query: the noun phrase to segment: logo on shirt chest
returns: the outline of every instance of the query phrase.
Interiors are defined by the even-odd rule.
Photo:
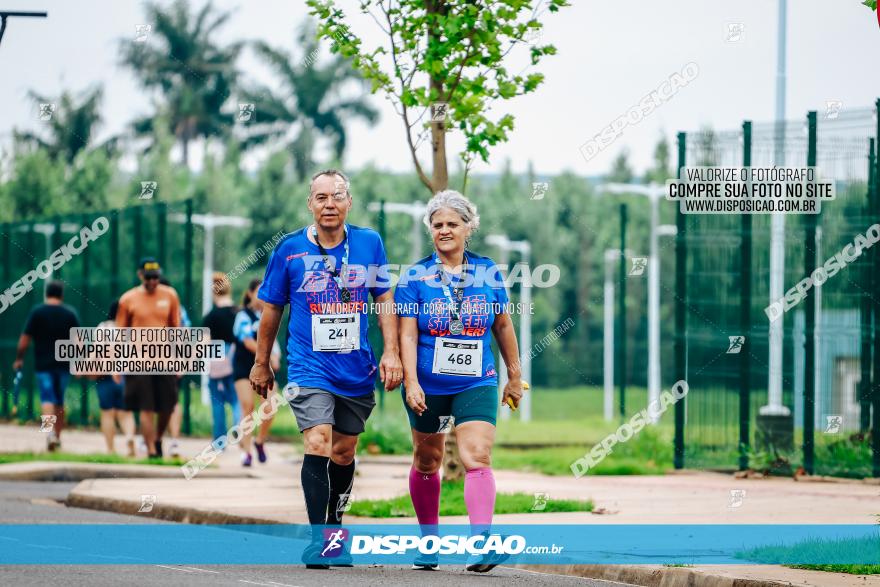
[[[489,323],[489,317],[485,294],[477,294],[463,297],[459,305],[461,312],[461,320],[464,328],[460,335],[470,337],[482,337],[486,333]],[[447,336],[451,334],[450,329],[451,316],[448,301],[444,298],[435,300],[430,306],[431,313],[428,320],[427,327],[431,336]]]

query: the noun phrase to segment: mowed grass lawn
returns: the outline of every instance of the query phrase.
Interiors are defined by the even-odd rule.
[[[539,389],[526,392],[532,394],[532,422],[522,422],[516,413],[508,420],[498,420],[495,448],[493,452],[493,466],[497,468],[537,472],[550,475],[572,475],[571,464],[618,427],[620,421],[606,422],[602,416],[602,390],[589,386],[567,389]],[[672,467],[672,413],[669,409],[657,426],[645,428],[629,442],[615,446],[612,453],[587,474],[661,474]],[[361,451],[408,455],[412,451],[409,427],[399,394],[387,398],[384,415],[377,410],[368,422],[366,431],[361,438]],[[646,406],[647,402],[645,389],[631,388],[628,392],[628,417]]]
[[[107,464],[129,464],[171,466],[182,466],[185,462],[179,458],[168,458],[152,461],[145,458],[132,458],[116,455],[98,453],[88,454],[79,454],[59,452],[46,453],[38,453],[21,452],[17,453],[0,453],[0,464],[6,464],[37,461],[64,462],[77,462]]]
[[[494,514],[541,512],[591,512],[595,504],[588,500],[571,500],[549,499],[545,502],[537,502],[534,494],[518,493],[499,493],[496,498]],[[400,517],[414,517],[415,514],[409,494],[390,499],[353,501],[351,508],[347,513],[356,516],[379,518]],[[441,491],[440,516],[464,515],[468,513],[464,499],[464,488],[463,481],[443,481]]]
[[[497,468],[537,472],[552,475],[571,475],[571,462],[587,454],[592,447],[617,428],[620,422],[615,412],[614,422],[605,422],[602,416],[602,390],[594,387],[559,389],[537,387],[529,391],[532,397],[532,422],[522,422],[517,412],[508,420],[498,419],[493,465]],[[628,442],[620,445],[589,474],[659,474],[672,467],[672,410],[668,410],[658,426],[647,428]],[[377,392],[377,405],[360,439],[359,450],[360,454],[410,454],[412,450],[410,429],[399,391]],[[302,438],[290,409],[282,405],[276,414],[271,431],[271,439],[301,447]],[[211,407],[201,403],[198,390],[193,389],[191,405],[192,436],[208,438],[211,434]],[[646,391],[642,388],[630,387],[627,393],[628,417],[646,406]],[[98,460],[97,454],[94,458],[53,456],[53,460],[82,460],[96,462],[136,462],[125,460]],[[69,411],[77,422],[78,405],[71,405]],[[78,404],[78,393],[68,393],[74,404]],[[227,426],[232,426],[231,415],[227,407]],[[379,393],[384,393],[384,408],[379,397]],[[43,454],[32,457],[47,458]],[[22,455],[18,460],[28,459]]]
[[[570,475],[572,462],[586,453],[607,435],[614,432],[619,424],[615,404],[615,420],[607,423],[603,418],[603,393],[600,388],[583,386],[568,389],[538,388],[528,391],[532,396],[532,422],[522,422],[517,412],[508,420],[498,420],[493,465],[497,468],[537,472],[550,475]],[[630,441],[616,446],[611,454],[587,474],[660,474],[672,467],[672,409],[663,414],[660,425],[645,429]],[[377,405],[367,423],[366,431],[360,436],[359,449],[360,454],[411,454],[412,448],[410,428],[399,391],[377,393]],[[283,406],[278,411],[272,427],[271,436],[280,441],[301,445],[302,438],[290,409]],[[202,405],[195,394],[192,409],[194,434],[209,436],[211,423],[210,407]],[[646,389],[632,387],[627,390],[628,418],[647,405]],[[385,393],[383,409],[378,393]]]
[[[868,564],[880,560],[880,544],[875,538],[846,538],[835,540],[810,540],[795,544],[770,546],[754,548],[737,554],[738,558],[765,564],[781,564],[794,568],[861,575],[880,575],[880,564]],[[865,561],[855,564],[851,561]]]

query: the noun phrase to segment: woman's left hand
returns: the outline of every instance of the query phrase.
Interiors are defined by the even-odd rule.
[[[509,397],[512,401],[514,409],[518,408],[519,404],[524,392],[522,385],[522,380],[518,377],[509,380],[505,386],[501,403],[506,405]]]

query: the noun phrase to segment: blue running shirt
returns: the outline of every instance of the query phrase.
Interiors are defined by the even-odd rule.
[[[467,263],[461,304],[461,319],[464,329],[460,334],[451,334],[448,300],[442,288],[434,255],[418,260],[408,274],[422,277],[402,279],[395,289],[395,301],[399,317],[416,317],[418,323],[417,378],[426,395],[446,395],[486,386],[497,386],[497,375],[491,345],[493,326],[496,314],[505,312],[508,296],[497,267],[491,259],[466,251]],[[437,337],[466,341],[482,340],[482,363],[478,376],[435,373],[435,341]],[[452,275],[451,293],[460,276]]]
[[[264,279],[258,293],[259,299],[277,306],[290,305],[287,351],[288,365],[288,381],[303,387],[317,387],[345,397],[362,396],[373,392],[378,363],[368,340],[368,296],[378,297],[390,290],[385,250],[379,234],[371,229],[346,224],[349,250],[347,283],[352,299],[344,304],[338,286],[326,269],[318,246],[309,241],[306,227],[288,235],[277,244],[269,260]],[[346,245],[344,241],[337,246],[326,250],[335,269],[340,268]],[[342,344],[341,351],[315,350],[315,345],[325,349],[334,344]],[[353,314],[359,321],[359,332],[354,333]]]

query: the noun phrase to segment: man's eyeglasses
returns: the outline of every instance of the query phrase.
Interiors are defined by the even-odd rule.
[[[317,194],[312,197],[315,202],[321,205],[326,204],[330,199],[332,197],[333,201],[337,203],[341,203],[349,197],[347,192],[336,192],[331,196],[327,194]]]
[[[159,280],[160,278],[160,276],[156,275],[148,275],[144,276],[145,281],[146,280]]]

